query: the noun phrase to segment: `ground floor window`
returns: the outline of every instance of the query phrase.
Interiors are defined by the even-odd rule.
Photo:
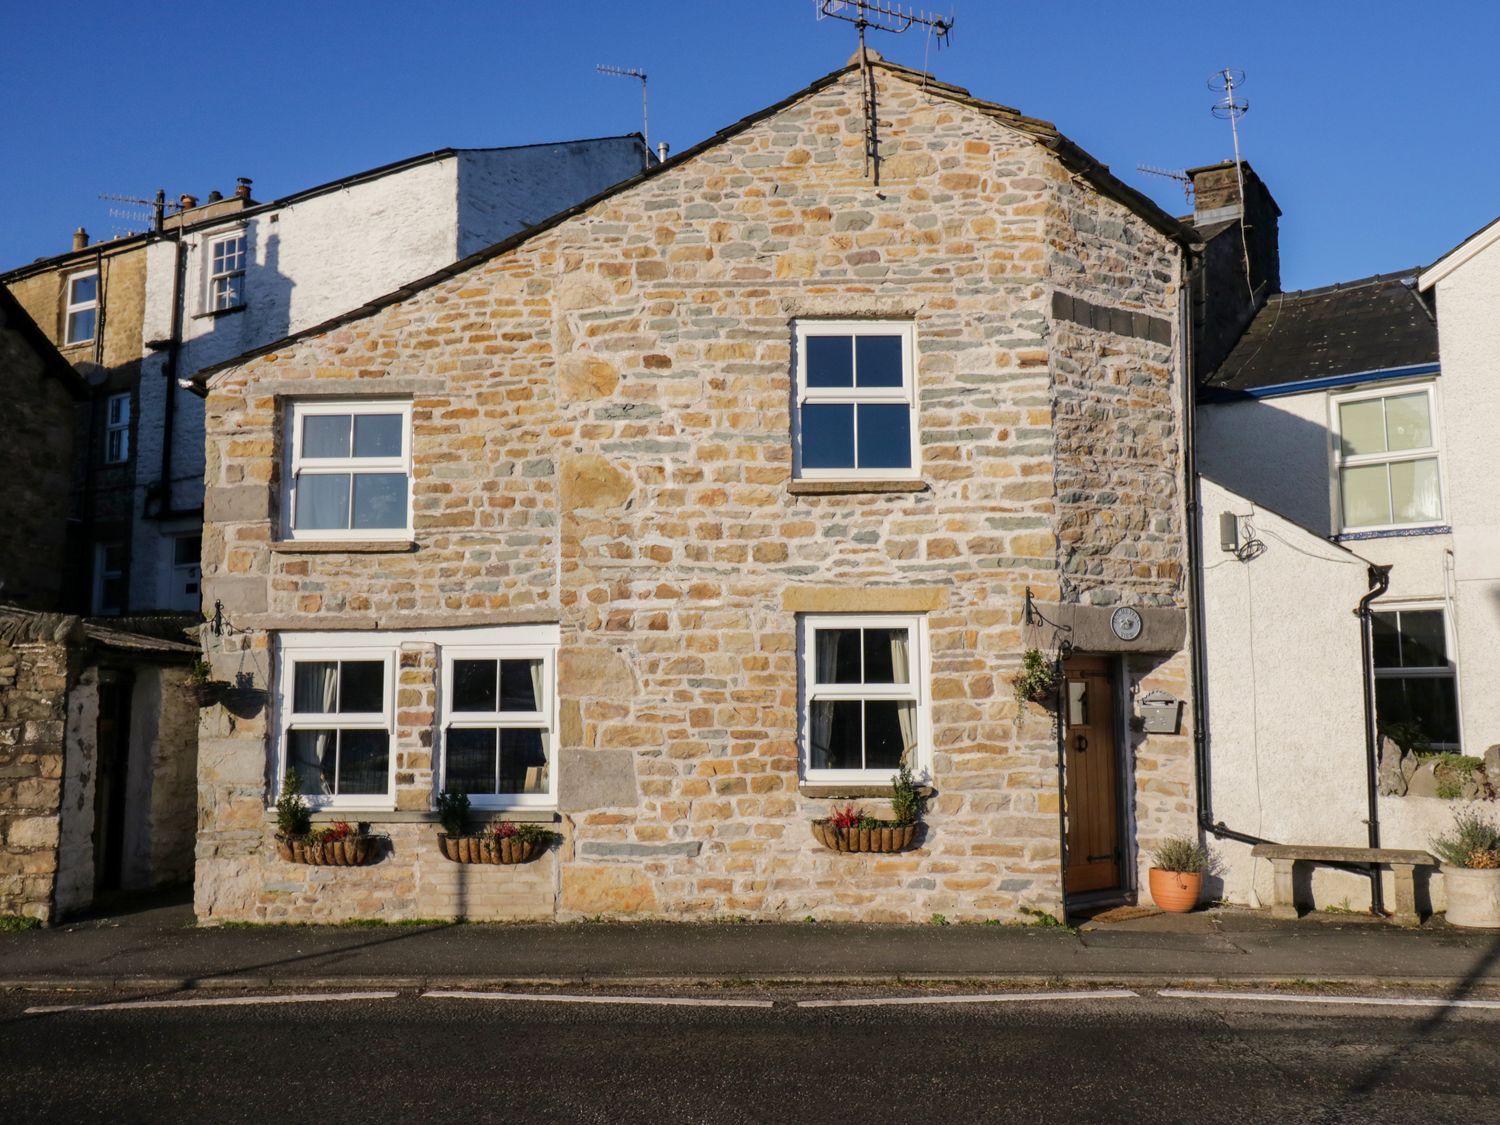
[[[392,706],[395,654],[391,649],[345,650],[301,650],[286,647],[282,683],[282,771],[295,769],[300,790],[316,805],[330,806],[388,802],[391,797]]]
[[[1441,606],[1417,607],[1374,612],[1373,617],[1373,655],[1377,717],[1381,732],[1404,748],[1458,750],[1460,742],[1456,672],[1450,659],[1446,617]]]
[[[444,682],[443,789],[465,792],[476,807],[502,807],[551,804],[555,801],[552,722],[553,664],[551,651],[520,646],[499,646],[484,648],[444,650]]]
[[[802,740],[804,777],[810,781],[886,782],[904,762],[920,775],[928,769],[930,741],[926,690],[925,627],[920,617],[883,615],[865,616],[808,616],[802,620],[803,674]]]

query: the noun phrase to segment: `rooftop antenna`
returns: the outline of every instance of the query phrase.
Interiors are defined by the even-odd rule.
[[[97,198],[104,201],[132,204],[151,208],[150,219],[153,231],[160,232],[163,228],[167,208],[180,209],[179,204],[167,204],[164,190],[159,189],[151,200],[115,193],[99,193]],[[147,217],[113,208],[108,210],[111,217],[133,219],[143,219]]]
[[[946,17],[936,16],[893,0],[814,0],[816,20],[831,18],[855,24],[858,34],[858,53],[865,125],[864,173],[871,176],[873,185],[879,186],[879,160],[874,81],[866,49],[866,30],[870,29],[900,34],[917,25],[927,29],[929,45],[935,37],[939,48],[950,43],[955,20],[952,14]]]
[[[647,93],[647,73],[637,68],[625,68],[601,64],[596,66],[596,72],[605,75],[639,79],[642,89],[643,125],[642,135],[647,149],[649,150],[649,119]]]
[[[1247,100],[1236,96],[1236,89],[1247,81],[1244,71],[1233,68],[1222,68],[1208,79],[1208,89],[1223,95],[1210,109],[1216,118],[1230,121],[1241,213],[1240,224],[1247,288],[1253,302],[1254,294],[1246,229],[1248,224],[1244,175],[1238,133],[1238,121],[1248,112],[1249,104]]]
[[[1186,201],[1190,204],[1193,198],[1193,183],[1191,177],[1183,170],[1166,169],[1145,164],[1137,164],[1137,172],[1149,174],[1173,180],[1181,184],[1183,188]]]

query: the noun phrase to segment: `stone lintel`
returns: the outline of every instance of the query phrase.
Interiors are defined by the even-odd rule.
[[[431,396],[454,397],[454,389],[447,379],[383,375],[377,379],[362,377],[357,369],[349,368],[346,377],[334,378],[267,379],[257,378],[253,385],[253,397],[268,395],[284,398],[312,399],[323,398],[341,399],[367,396],[373,399],[397,396]]]
[[[787,490],[790,495],[828,495],[890,493],[916,493],[928,491],[930,487],[924,480],[897,481],[874,481],[794,480],[788,482]]]
[[[515,611],[487,611],[482,615],[467,616],[459,614],[407,614],[376,617],[361,615],[242,614],[235,617],[235,626],[272,632],[293,631],[408,631],[508,625],[558,624],[557,611],[533,606]],[[235,608],[226,602],[226,609],[231,611]]]
[[[269,544],[271,552],[281,554],[391,553],[410,553],[418,549],[415,540],[294,540],[274,541]]]
[[[793,586],[784,590],[782,599],[783,609],[789,612],[810,613],[923,613],[943,609],[948,604],[949,588],[937,586],[882,587],[818,586]]]
[[[1142,619],[1142,631],[1133,641],[1125,641],[1116,636],[1111,627],[1111,616],[1120,606],[1093,606],[1073,604],[1042,603],[1037,606],[1046,621],[1072,630],[1065,635],[1077,653],[1174,653],[1184,648],[1186,635],[1186,610],[1171,607],[1135,606]]]

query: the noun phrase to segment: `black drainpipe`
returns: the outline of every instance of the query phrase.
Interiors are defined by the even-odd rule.
[[[1067,691],[1066,687],[1064,646],[1060,646],[1054,664],[1054,679],[1056,714],[1056,761],[1060,850],[1059,854],[1061,898],[1063,921],[1067,922],[1068,914],[1066,879],[1068,864],[1068,856],[1065,764]]]
[[[185,249],[182,236],[182,222],[181,217],[175,234],[172,323],[167,355],[163,369],[166,379],[164,409],[164,428],[158,498],[158,518],[165,518],[174,514],[172,486],[173,441],[178,363],[181,345],[183,314],[183,284],[185,268]]]
[[[1373,618],[1372,603],[1388,591],[1390,567],[1372,564],[1368,570],[1370,589],[1359,601],[1357,612],[1361,623],[1363,692],[1365,727],[1368,816],[1368,846],[1376,850],[1381,846],[1378,815],[1378,736],[1374,692],[1373,661]],[[1378,915],[1384,913],[1382,884],[1379,865],[1371,863],[1370,868],[1372,911]]]

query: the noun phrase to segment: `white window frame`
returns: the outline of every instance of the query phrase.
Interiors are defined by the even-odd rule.
[[[801,687],[799,705],[799,756],[803,780],[809,783],[889,784],[896,769],[816,769],[811,766],[810,740],[812,706],[815,700],[888,700],[911,701],[916,704],[917,744],[911,766],[913,775],[924,781],[931,781],[932,747],[928,629],[926,616],[908,614],[810,614],[799,617],[799,644],[801,648]],[[886,629],[904,627],[909,631],[910,684],[853,684],[821,685],[816,682],[816,633],[821,630],[865,628]]]
[[[99,289],[99,271],[95,269],[87,269],[70,274],[65,277],[65,286],[64,347],[91,342],[96,338],[98,331]],[[74,338],[73,331],[73,320],[75,315],[90,311],[94,313],[93,329],[88,335]],[[95,279],[95,295],[92,300],[74,302],[73,291],[76,283],[89,278]]]
[[[468,794],[471,807],[488,811],[556,808],[559,755],[556,688],[556,647],[518,644],[442,647],[441,736],[439,791],[447,790],[448,732],[453,729],[491,729],[518,728],[543,730],[548,734],[547,792],[543,793]],[[538,660],[542,661],[542,698],[537,712],[498,711],[457,713],[453,708],[454,664],[456,660]]]
[[[105,405],[104,464],[121,464],[129,461],[130,449],[131,397],[129,391],[106,396]]]
[[[248,239],[244,229],[214,236],[206,244],[205,272],[207,283],[206,306],[209,311],[221,311],[240,308],[247,303],[244,287],[248,254]],[[236,241],[240,243],[237,269],[217,270],[215,264],[219,248],[228,243]],[[235,277],[240,277],[239,300],[231,302],[221,299],[224,283]]]
[[[287,468],[283,489],[283,535],[290,540],[409,540],[413,537],[412,405],[410,400],[360,398],[332,400],[298,400],[288,404],[286,431],[289,437],[286,458]],[[407,478],[406,523],[400,528],[297,529],[296,524],[298,482],[303,475],[359,474],[390,473],[403,472]],[[304,422],[307,417],[348,414],[394,414],[402,416],[402,448],[400,457],[375,458],[351,456],[341,458],[308,458],[301,455]],[[353,483],[351,479],[350,508],[351,521],[353,513]]]
[[[123,599],[120,605],[108,606],[104,604],[104,592],[105,582],[110,579],[126,580],[127,569],[106,571],[105,566],[108,552],[112,547],[123,552],[125,545],[117,543],[96,542],[94,546],[94,559],[91,604],[92,614],[100,616],[112,616],[124,613],[125,605]],[[128,587],[122,586],[122,593],[128,599]]]
[[[202,536],[201,531],[194,531],[171,536],[173,589],[169,600],[175,605],[189,598],[193,599],[193,607],[201,604],[201,550]],[[197,539],[200,545],[197,559],[192,563],[180,563],[177,558],[178,545],[185,540]],[[188,584],[193,584],[195,588],[192,592],[186,589]]]
[[[1386,384],[1330,397],[1330,431],[1332,438],[1333,468],[1331,486],[1334,499],[1334,526],[1343,534],[1416,529],[1445,526],[1448,492],[1445,474],[1445,463],[1436,382],[1430,380],[1422,383]],[[1362,525],[1347,525],[1344,516],[1342,475],[1346,468],[1436,459],[1439,496],[1439,515],[1433,520]],[[1432,445],[1418,449],[1345,456],[1342,448],[1341,407],[1346,404],[1409,395],[1424,392],[1428,397],[1429,420],[1433,441]]]
[[[277,638],[277,752],[276,793],[282,792],[289,759],[290,732],[300,729],[384,730],[388,737],[388,765],[386,791],[382,794],[303,794],[311,809],[343,809],[367,811],[390,811],[395,809],[395,778],[398,747],[395,722],[396,676],[399,665],[398,645],[330,646],[303,643],[304,639],[295,634],[283,634]],[[379,661],[383,663],[384,705],[381,713],[360,713],[355,717],[342,713],[294,713],[295,663]]]
[[[1434,751],[1461,752],[1465,742],[1463,725],[1462,687],[1459,668],[1455,655],[1457,641],[1453,616],[1444,600],[1398,600],[1387,603],[1383,601],[1370,607],[1374,614],[1418,612],[1436,612],[1441,615],[1447,664],[1443,667],[1382,668],[1374,664],[1373,651],[1370,655],[1371,669],[1374,679],[1451,679],[1454,685],[1455,723],[1458,730],[1459,743],[1435,742],[1430,745]]]
[[[844,319],[800,319],[795,322],[795,397],[792,421],[792,437],[795,480],[917,480],[921,477],[919,407],[916,386],[917,357],[915,347],[915,324],[910,320]],[[855,450],[858,457],[858,404],[901,404],[909,410],[910,468],[803,468],[802,409],[808,405],[855,405]],[[899,387],[808,387],[806,367],[807,340],[810,336],[900,335],[902,342],[903,384]]]

